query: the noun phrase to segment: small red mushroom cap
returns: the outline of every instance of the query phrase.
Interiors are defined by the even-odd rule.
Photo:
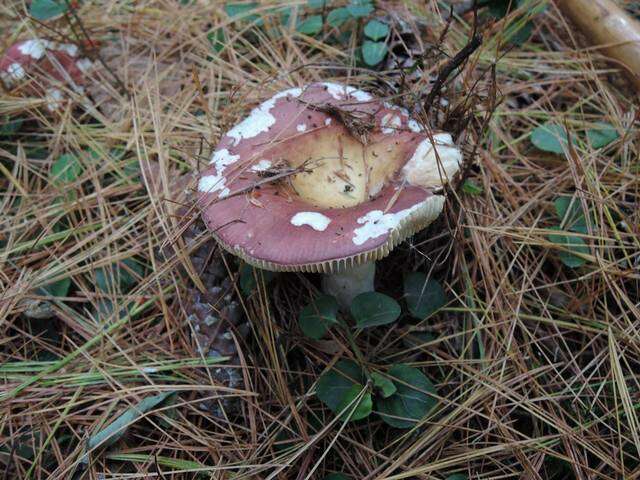
[[[22,40],[12,45],[0,59],[0,79],[6,88],[21,94],[41,96],[47,99],[47,108],[52,111],[59,108],[64,97],[62,86],[66,86],[78,93],[84,93],[83,85],[87,82],[85,73],[92,67],[92,62],[88,59],[80,57],[78,47],[71,44],[65,44],[37,38],[29,40]]]
[[[385,257],[399,243],[431,223],[440,213],[444,204],[444,196],[436,194],[444,182],[458,170],[461,156],[448,133],[427,134],[406,110],[382,101],[361,90],[333,83],[318,83],[281,92],[261,104],[223,137],[212,157],[211,164],[199,179],[199,203],[205,223],[223,247],[252,264],[269,270],[330,272]]]

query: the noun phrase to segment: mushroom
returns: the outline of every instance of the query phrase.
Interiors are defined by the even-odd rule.
[[[64,97],[63,86],[67,86],[77,93],[84,94],[85,74],[93,65],[89,59],[80,57],[77,45],[64,44],[37,38],[36,39],[19,41],[8,48],[0,60],[0,79],[6,89],[12,89],[21,94],[43,96],[47,102],[47,109],[52,112],[61,108]]]
[[[324,292],[334,295],[343,307],[347,307],[356,295],[374,289],[375,261],[387,256],[394,247],[432,222],[443,210],[444,196],[437,194],[445,181],[457,172],[462,156],[447,133],[428,134],[404,109],[380,100],[361,90],[333,83],[317,83],[281,92],[261,104],[223,137],[212,156],[211,163],[198,180],[199,204],[204,222],[222,247],[256,267],[274,271],[322,272]]]

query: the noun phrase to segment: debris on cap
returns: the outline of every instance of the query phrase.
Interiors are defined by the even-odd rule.
[[[84,94],[84,86],[86,82],[86,74],[94,65],[89,59],[81,57],[78,47],[72,44],[59,43],[38,38],[29,40],[22,40],[10,46],[0,59],[0,78],[5,88],[14,94],[40,97],[46,100],[45,106],[49,111],[54,112],[62,108],[68,98],[67,92],[71,90],[79,94]]]
[[[211,164],[200,177],[198,187],[203,220],[222,246],[251,264],[268,270],[331,272],[382,258],[407,237],[422,229],[438,216],[444,206],[444,197],[438,194],[444,183],[457,172],[462,156],[448,133],[426,132],[407,110],[376,98],[364,91],[334,83],[315,83],[302,88],[292,88],[279,93],[261,104],[223,137],[212,157]]]

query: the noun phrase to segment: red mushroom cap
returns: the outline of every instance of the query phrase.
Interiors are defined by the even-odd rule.
[[[83,93],[83,86],[86,81],[85,72],[93,66],[90,60],[79,56],[78,46],[70,44],[63,44],[43,39],[33,39],[20,41],[12,45],[0,59],[0,77],[6,88],[14,89],[20,93],[31,95],[45,96],[49,100],[47,107],[51,110],[57,110],[64,95],[58,84],[66,85],[78,93]]]
[[[287,271],[331,271],[384,257],[399,243],[432,222],[443,209],[444,199],[434,191],[442,186],[441,178],[454,175],[461,157],[448,134],[427,135],[405,110],[381,101],[362,91],[336,84],[323,83],[281,92],[254,109],[249,116],[225,135],[213,155],[211,164],[199,180],[199,203],[205,223],[223,247],[252,264],[265,269]]]

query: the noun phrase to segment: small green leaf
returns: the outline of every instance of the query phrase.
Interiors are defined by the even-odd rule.
[[[436,400],[430,395],[435,395],[436,391],[432,383],[418,369],[400,364],[394,366],[389,370],[388,375],[396,386],[398,392],[385,399],[377,399],[376,404],[379,413],[383,421],[396,428],[410,428],[416,425],[436,404]]]
[[[29,9],[29,14],[34,18],[40,21],[45,21],[58,16],[66,12],[68,8],[66,2],[63,0],[33,0]]]
[[[548,235],[549,240],[563,248],[563,250],[559,252],[559,257],[563,264],[571,268],[576,268],[585,264],[586,260],[578,255],[576,254],[582,254],[587,255],[590,253],[588,247],[582,238],[575,236],[560,233]],[[561,231],[559,227],[553,229],[556,230]]]
[[[344,23],[352,17],[346,7],[341,7],[331,10],[327,16],[327,22],[331,27],[338,28]]]
[[[252,266],[246,263],[241,266],[239,282],[241,291],[248,296],[257,288],[256,278],[263,281],[266,286],[275,278],[275,273],[271,271],[263,270]]]
[[[227,3],[224,7],[225,13],[230,17],[237,17],[245,15],[257,8],[260,4],[256,2],[251,2],[249,3]]]
[[[404,282],[404,292],[408,309],[412,316],[418,319],[426,319],[446,304],[446,295],[443,288],[437,280],[428,278],[424,273],[418,272],[413,272],[406,276]]]
[[[463,184],[462,187],[463,192],[475,196],[480,195],[483,191],[483,190],[482,186],[478,185],[474,180],[470,179],[466,179]]]
[[[393,382],[384,376],[376,372],[371,373],[371,378],[375,387],[380,390],[382,398],[387,398],[395,393],[396,393],[397,389]]]
[[[369,40],[365,40],[362,45],[362,53],[363,59],[366,64],[370,66],[374,66],[380,63],[385,57],[387,53],[387,44],[384,42],[374,42]]]
[[[337,408],[337,412],[345,412],[340,416],[341,420],[356,421],[367,417],[371,414],[373,407],[373,402],[371,393],[367,392],[362,395],[363,385],[359,384],[353,384],[350,388],[344,395]],[[361,395],[361,399],[356,404],[352,402]]]
[[[388,35],[389,31],[389,26],[386,24],[377,20],[373,19],[366,24],[364,28],[364,34],[372,40],[376,41],[384,38]]]
[[[90,437],[88,443],[88,450],[92,450],[99,446],[109,446],[115,443],[125,432],[128,427],[135,422],[146,413],[161,403],[175,392],[166,392],[143,399],[138,405],[127,409],[106,427]]]
[[[368,328],[388,324],[394,322],[401,315],[401,309],[399,304],[393,299],[383,294],[375,292],[366,292],[355,297],[351,305],[350,310],[358,328]]]
[[[226,41],[225,35],[223,29],[218,28],[208,34],[207,37],[212,47],[216,52],[220,52],[225,47]]]
[[[98,289],[105,293],[125,293],[138,283],[144,275],[144,267],[132,258],[126,258],[122,262],[105,267],[98,268],[95,272],[96,285]]]
[[[559,196],[554,202],[556,214],[565,229],[576,232],[585,234],[588,233],[588,229],[584,212],[580,200],[577,198],[569,196]]]
[[[323,337],[329,328],[331,324],[337,323],[336,316],[339,308],[336,300],[333,296],[327,295],[322,295],[310,304],[304,307],[299,316],[299,324],[301,329],[306,336],[317,340]]]
[[[8,116],[3,116],[0,125],[0,137],[11,136],[15,134],[19,131],[23,124],[23,118],[16,118],[12,119]]]
[[[321,15],[314,15],[307,18],[297,26],[297,31],[306,35],[314,35],[322,31],[323,24],[323,20]]]
[[[454,474],[449,476],[444,480],[468,480],[468,479],[467,475],[461,474]]]
[[[76,180],[81,173],[83,169],[82,165],[77,157],[72,154],[62,154],[57,160],[53,162],[50,173],[53,182],[60,184],[66,183],[70,183]]]
[[[604,147],[608,145],[620,137],[616,129],[611,125],[607,123],[599,123],[598,128],[592,129],[587,130],[587,136],[593,148],[600,148]]]
[[[352,387],[357,384],[366,384],[366,378],[362,369],[354,362],[350,360],[340,360],[335,365],[333,369],[323,373],[318,381],[316,388],[316,394],[322,403],[326,405],[334,413],[339,411],[338,408],[344,398]]]
[[[352,18],[358,18],[365,17],[372,13],[374,9],[373,5],[367,1],[352,1],[351,4],[346,7],[349,13]]]
[[[562,149],[567,147],[568,143],[567,133],[564,127],[553,123],[547,123],[533,130],[530,137],[533,144],[539,149],[543,151],[561,154],[565,151]]]
[[[327,2],[327,0],[308,0],[307,2],[307,6],[311,9],[319,9],[324,8]]]
[[[65,297],[70,289],[71,283],[71,278],[64,278],[64,279],[54,282],[45,285],[40,289],[42,294],[57,297]]]

